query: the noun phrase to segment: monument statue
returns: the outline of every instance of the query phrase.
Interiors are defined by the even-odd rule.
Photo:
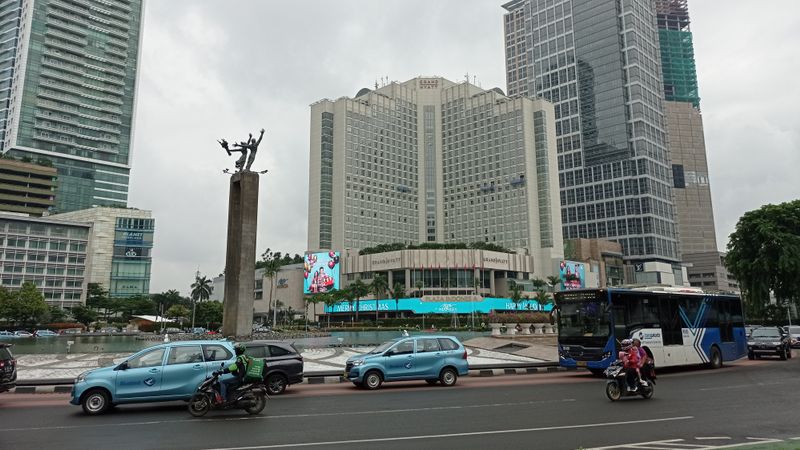
[[[227,168],[223,172],[230,175],[230,190],[228,208],[228,221],[222,331],[225,336],[244,338],[252,334],[253,305],[254,299],[257,221],[258,211],[259,176],[267,171],[250,171],[259,146],[266,130],[262,129],[257,140],[251,133],[246,140],[232,144],[224,139],[217,141],[228,154],[241,153],[235,163],[235,172],[230,172]]]
[[[223,139],[219,140],[218,142],[230,157],[234,151],[242,153],[235,163],[236,172],[249,171],[253,163],[259,146],[264,134],[265,130],[263,127],[260,131],[260,135],[256,141],[251,132],[247,140],[237,143],[229,144],[227,140]]]

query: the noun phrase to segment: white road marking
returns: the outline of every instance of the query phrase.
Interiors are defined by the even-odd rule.
[[[346,412],[316,413],[233,417],[225,417],[202,419],[191,419],[193,418],[170,420],[135,422],[108,424],[71,425],[39,427],[11,428],[0,428],[0,432],[25,431],[58,430],[93,428],[108,426],[132,426],[177,423],[196,422],[208,422],[277,419],[299,418],[354,415],[389,414],[427,411],[448,410],[494,407],[525,406],[569,402],[575,402],[577,399],[562,399],[558,400],[546,400],[519,402],[498,403],[455,406],[449,406],[417,408],[373,410]]]
[[[335,441],[327,441],[256,446],[234,447],[212,449],[215,450],[248,450],[295,447],[320,446],[366,443],[388,442],[397,441],[408,441],[428,439],[436,439],[471,436],[492,435],[546,431],[592,428],[649,423],[685,420],[689,420],[694,418],[694,416],[682,416],[678,417],[674,417],[654,419],[646,419],[631,421],[612,422],[556,426],[519,429],[485,431],[430,435],[414,436],[405,436],[384,438],[362,439]]]
[[[720,436],[713,436],[711,437],[695,437],[696,440],[730,440],[731,438],[732,437]]]
[[[739,447],[751,446],[757,443],[771,443],[784,442],[779,439],[763,438],[745,437],[750,441],[733,444],[715,445],[682,444],[678,442],[684,442],[684,439],[675,439],[634,443],[622,444],[610,446],[589,448],[584,450],[604,450],[630,448],[645,450],[673,450],[686,447],[706,450],[725,449]],[[696,437],[695,440],[730,440],[730,437]],[[654,445],[663,445],[661,448]]]

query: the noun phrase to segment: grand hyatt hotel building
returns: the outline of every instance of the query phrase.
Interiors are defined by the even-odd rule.
[[[311,106],[308,249],[330,249],[353,255],[360,249],[391,243],[492,243],[515,251],[523,260],[504,258],[511,270],[521,278],[555,276],[558,262],[564,258],[556,161],[553,105],[545,100],[505,96],[499,89],[485,90],[466,82],[455,83],[440,77],[418,77],[402,83],[394,82],[373,90],[363,89],[354,97],[318,101]],[[420,255],[415,252],[392,255],[398,264],[375,264],[384,267],[369,269],[370,262],[345,261],[342,268],[346,280],[369,279],[375,270],[392,274],[393,269],[405,268],[401,273],[412,275],[414,267],[471,269],[482,264],[480,255],[450,255],[442,250],[430,250],[441,254]],[[404,276],[407,290],[417,282]],[[463,286],[466,281],[454,281]]]

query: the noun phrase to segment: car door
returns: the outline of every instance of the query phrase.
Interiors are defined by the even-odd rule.
[[[168,355],[163,370],[162,381],[162,385],[159,396],[164,397],[187,397],[192,395],[195,391],[198,385],[204,381],[207,372],[206,365],[203,359],[203,353],[200,345],[183,345],[178,344],[170,346]]]
[[[160,347],[139,353],[129,360],[117,371],[116,384],[116,397],[123,400],[140,398],[146,399],[158,396],[161,387],[164,356],[166,352],[166,347]]]
[[[206,376],[211,376],[212,372],[220,369],[223,364],[226,366],[233,362],[234,354],[225,346],[221,344],[202,344],[204,358],[206,369]]]
[[[290,378],[290,383],[292,378],[298,377],[303,371],[303,364],[301,358],[298,354],[279,345],[271,345],[268,346],[267,370],[270,371],[274,368],[278,368]]]
[[[434,338],[421,338],[417,340],[414,362],[415,367],[414,374],[419,377],[428,378],[437,378],[442,365],[444,358],[438,339]]]
[[[386,378],[388,380],[394,380],[408,378],[414,376],[414,362],[415,358],[414,351],[414,338],[400,342],[386,352],[384,358],[384,363]]]

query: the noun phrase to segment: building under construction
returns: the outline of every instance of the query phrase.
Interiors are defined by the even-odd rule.
[[[692,36],[690,29],[690,22],[687,4],[687,0],[655,0],[658,26],[665,96],[666,100],[685,102],[690,102],[695,108],[699,108],[699,99]]]

